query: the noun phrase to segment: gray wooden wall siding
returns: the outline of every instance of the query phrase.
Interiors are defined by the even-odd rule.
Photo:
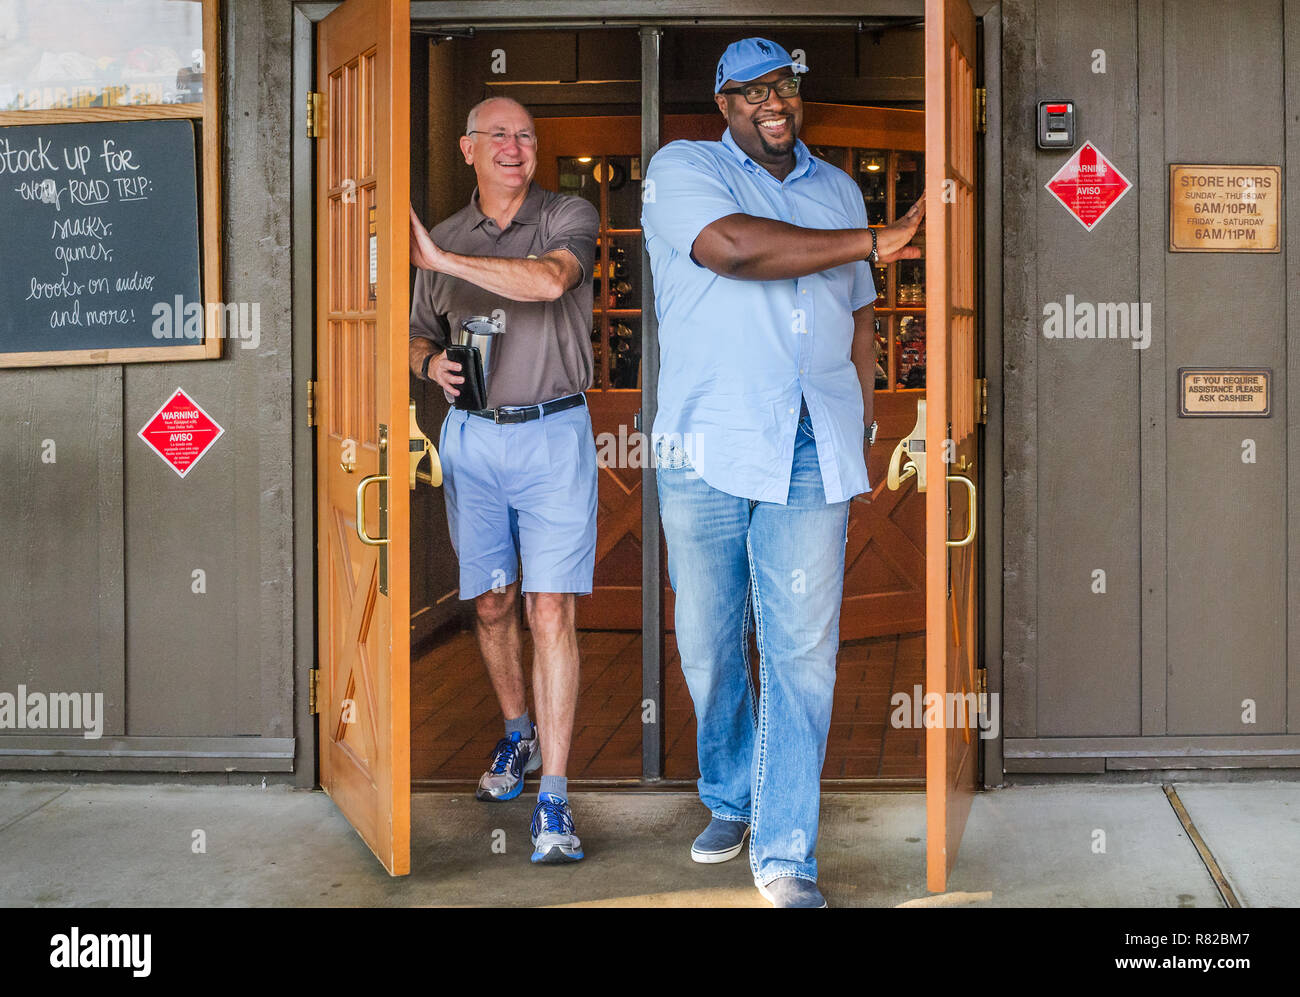
[[[223,300],[259,304],[261,345],[252,350],[228,341],[221,361],[0,371],[0,512],[9,555],[0,575],[0,690],[104,692],[106,716],[103,738],[7,731],[0,734],[0,768],[289,771],[293,754],[293,604],[291,489],[291,378],[289,228],[290,6],[285,0],[238,0],[223,9]],[[135,435],[177,386],[181,386],[225,428],[225,434],[183,481]],[[55,440],[57,463],[41,463],[42,440]],[[192,593],[193,570],[206,574],[206,594]]]
[[[1043,340],[1043,307],[1050,302],[1064,306],[1067,293],[1082,302],[1130,302],[1138,300],[1137,268],[1139,191],[1130,191],[1090,234],[1044,188],[1070,153],[1036,153],[1035,193],[1038,203],[1035,248],[1037,288],[1034,328],[1037,351],[1039,650],[1036,694],[1025,715],[1039,734],[1139,734],[1139,516],[1138,373],[1142,354],[1125,341]],[[1127,0],[1073,0],[1067,3],[1040,4],[1035,33],[1038,53],[1037,100],[1062,95],[1073,98],[1080,110],[1079,140],[1089,139],[1134,183],[1137,145],[1135,5]],[[1097,48],[1107,53],[1106,74],[1094,74],[1090,69]],[[1092,593],[1092,571],[1105,570],[1106,594]],[[1142,184],[1141,197],[1159,196],[1163,183]],[[1033,134],[1020,144],[1034,148]]]
[[[1288,564],[1295,562],[1294,540],[1288,552],[1287,359],[1289,247],[1284,216],[1282,255],[1167,253],[1168,163],[1283,164],[1284,184],[1296,154],[1294,67],[1284,62],[1284,38],[1295,40],[1300,4],[1278,0],[1151,0],[1008,0],[1003,4],[1005,437],[1004,744],[1007,771],[1100,771],[1121,768],[1300,764],[1297,713],[1287,717]],[[1043,189],[1066,155],[1036,150],[1032,128],[1037,99],[1073,98],[1079,110],[1079,141],[1090,140],[1137,186],[1089,234]],[[1265,420],[1177,418],[1176,368],[1195,364],[1273,367],[1273,417]],[[1136,351],[1125,341],[1046,340],[1042,331],[1045,304],[1085,301],[1151,303],[1151,347]],[[1255,440],[1257,463],[1241,461],[1245,439]],[[1094,593],[1092,572],[1105,571],[1106,593]],[[1098,49],[1105,52],[1106,73],[1092,71]],[[1254,723],[1242,723],[1247,701],[1255,705]]]
[[[1168,697],[1166,731],[1171,734],[1281,733],[1286,729],[1286,474],[1287,380],[1278,376],[1272,402],[1278,415],[1266,420],[1176,419],[1177,398],[1170,392],[1166,437]],[[1283,5],[1277,0],[1245,0],[1227,5],[1200,0],[1166,8],[1163,45],[1164,115],[1161,124],[1166,162],[1285,163]],[[1286,255],[1182,254],[1165,254],[1165,383],[1173,386],[1178,366],[1201,364],[1263,365],[1282,375],[1286,366]],[[1242,727],[1243,701],[1258,704],[1255,728]],[[1255,440],[1256,463],[1242,463],[1244,439]],[[1142,47],[1159,59],[1158,38]]]

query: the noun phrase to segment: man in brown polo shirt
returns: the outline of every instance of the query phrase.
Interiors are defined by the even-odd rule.
[[[506,801],[520,795],[526,773],[542,768],[541,786],[532,821],[533,862],[557,863],[581,860],[583,853],[567,801],[566,769],[578,689],[579,662],[574,622],[575,595],[590,593],[594,568],[597,485],[594,439],[583,393],[591,384],[593,367],[590,339],[597,212],[586,200],[542,190],[531,182],[536,168],[536,132],[529,111],[509,98],[491,98],[474,107],[459,147],[476,174],[478,186],[469,204],[428,232],[411,211],[411,256],[417,272],[411,310],[410,366],[416,375],[439,384],[450,399],[459,394],[465,379],[459,364],[445,357],[449,336],[466,317],[481,315],[496,318],[505,328],[491,348],[485,411],[450,410],[442,426],[439,446],[451,539],[460,564],[460,598],[475,600],[478,642],[505,719],[505,735],[498,743],[476,794],[481,801]],[[525,604],[534,645],[533,682],[537,724],[532,723],[527,709],[517,605],[521,559]]]

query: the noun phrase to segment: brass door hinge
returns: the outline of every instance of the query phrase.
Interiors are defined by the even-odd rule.
[[[307,137],[312,138],[319,138],[321,134],[321,120],[323,97],[322,92],[311,91],[307,92]]]
[[[306,390],[307,426],[310,428],[315,426],[315,403],[314,399],[315,381],[309,379],[306,383]]]
[[[987,88],[981,87],[975,89],[976,101],[976,111],[977,129],[978,133],[983,134],[987,132]]]
[[[314,715],[318,714],[318,690],[319,668],[314,668],[309,671],[308,689],[309,699],[309,714]]]
[[[981,716],[988,717],[987,690],[987,670],[984,668],[979,668],[976,672],[977,689],[978,697],[978,711]]]
[[[988,378],[978,378],[975,382],[978,408],[977,421],[980,424],[987,424],[988,408]]]

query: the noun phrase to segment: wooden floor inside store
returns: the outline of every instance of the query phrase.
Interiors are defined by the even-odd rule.
[[[924,730],[890,726],[892,693],[906,692],[909,704],[924,679],[924,635],[916,633],[844,642],[840,651],[832,721],[823,780],[922,781],[925,775]],[[412,784],[477,781],[501,732],[502,719],[472,631],[458,629],[412,661]],[[639,779],[641,772],[641,634],[634,632],[581,631],[578,636],[583,671],[568,777],[591,780]],[[678,660],[674,636],[666,635],[664,725],[666,748],[665,778],[692,781],[697,778],[694,714]],[[524,661],[531,662],[531,641],[525,630]]]

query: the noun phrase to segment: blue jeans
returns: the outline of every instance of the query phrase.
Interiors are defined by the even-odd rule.
[[[832,709],[849,503],[826,503],[811,422],[805,416],[797,431],[787,505],[743,499],[714,489],[672,453],[666,454],[656,474],[671,580],[676,597],[675,627],[683,671],[696,711],[700,798],[715,817],[751,823],[750,863],[756,882],[764,885],[779,877],[794,876],[815,881],[821,774]],[[747,637],[751,627],[757,632],[760,689],[756,695],[751,678]]]

